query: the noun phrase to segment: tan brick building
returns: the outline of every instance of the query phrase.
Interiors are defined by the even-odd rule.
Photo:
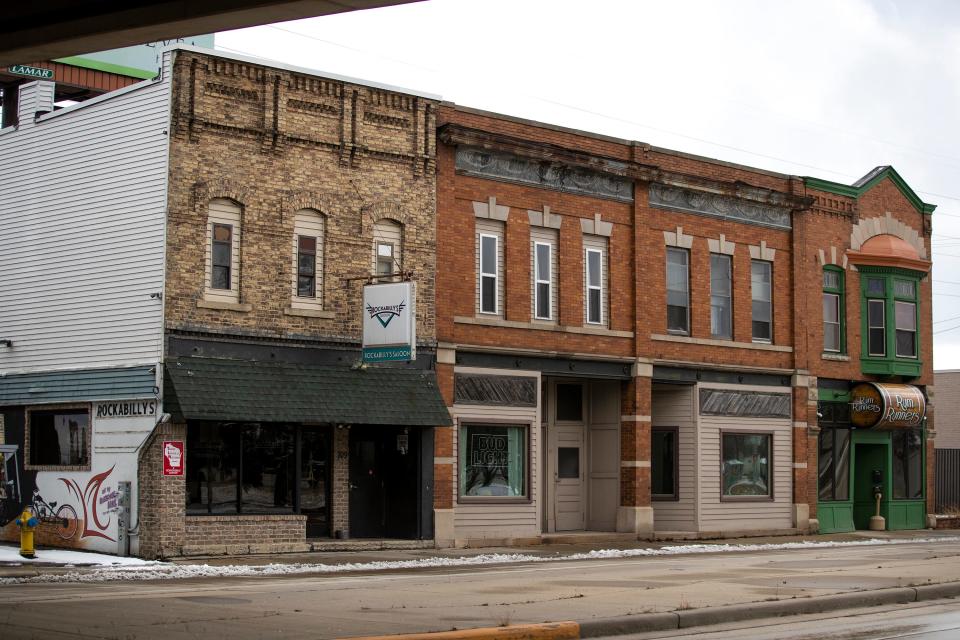
[[[930,383],[929,205],[924,205],[891,168],[880,167],[852,187],[790,176],[446,104],[440,107],[438,161],[438,369],[441,388],[456,423],[448,443],[437,444],[437,475],[438,537],[457,542],[533,539],[579,531],[616,531],[633,535],[704,536],[864,527],[873,486],[858,476],[880,466],[884,513],[893,529],[923,527],[930,497],[932,422],[900,425],[898,431],[850,430],[851,388],[864,381]],[[861,356],[861,306],[880,305],[882,351]],[[865,273],[883,291],[859,290]]]
[[[165,404],[173,418],[143,451],[140,469],[151,513],[145,517],[141,553],[148,556],[310,548],[306,539],[358,537],[432,539],[432,429],[448,421],[433,383],[435,242],[435,98],[193,50],[180,50],[173,60],[164,313],[166,356]],[[417,360],[394,368],[362,364],[360,349],[365,284],[396,281],[414,282],[416,300],[404,300],[416,317]],[[186,477],[161,477],[156,466],[167,440],[185,441]],[[430,421],[429,406],[440,407],[439,421]]]

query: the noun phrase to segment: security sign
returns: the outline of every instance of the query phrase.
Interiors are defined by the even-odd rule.
[[[163,476],[180,476],[184,475],[184,445],[183,441],[163,441],[162,446],[163,470]]]
[[[414,360],[416,356],[415,309],[415,284],[411,281],[397,283],[375,284],[364,286],[363,307],[363,359],[367,362],[400,361]]]

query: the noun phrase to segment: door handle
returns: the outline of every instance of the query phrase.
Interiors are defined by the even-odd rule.
[[[357,489],[358,487],[357,485],[351,482],[349,484],[348,482],[349,489],[352,490]]]

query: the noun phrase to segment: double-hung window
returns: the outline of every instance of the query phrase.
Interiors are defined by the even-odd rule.
[[[31,467],[56,467],[62,470],[84,470],[89,468],[90,460],[91,430],[90,412],[87,407],[81,408],[60,408],[52,410],[28,410],[27,415],[29,426],[29,441],[27,447],[26,463]]]
[[[241,207],[236,202],[223,198],[217,198],[210,201],[208,205],[207,232],[205,255],[205,274],[204,299],[209,302],[240,303]]]
[[[293,294],[292,306],[296,308],[318,310],[323,310],[323,263],[325,218],[319,211],[312,209],[303,209],[296,212],[294,219],[293,258]]]
[[[550,243],[535,241],[533,245],[534,253],[534,318],[540,320],[552,320],[553,290],[552,286],[553,274],[553,266],[552,261],[553,247]]]
[[[917,358],[917,316],[916,293],[916,281],[893,279],[895,318],[895,345],[897,357]]]
[[[728,339],[732,337],[731,273],[731,259],[730,255],[711,254],[711,337],[716,338]]]
[[[868,329],[867,342],[867,356],[886,357],[886,305],[885,301],[886,295],[886,281],[882,278],[867,277],[866,286],[867,325]]]
[[[499,306],[498,302],[499,284],[499,236],[480,233],[479,238],[479,275],[480,309],[481,313],[497,314]]]
[[[772,263],[765,261],[752,259],[751,267],[752,315],[752,337],[754,342],[772,342]]]
[[[669,333],[689,334],[689,250],[680,248],[668,247],[667,252],[666,277],[667,289],[667,328]]]
[[[823,272],[823,292],[822,296],[823,312],[823,320],[824,352],[839,353],[844,352],[844,281],[843,272],[836,268],[826,267]]]
[[[378,276],[396,276],[392,279],[397,280],[402,269],[402,260],[401,251],[403,236],[403,227],[399,222],[388,219],[381,219],[375,223],[373,231],[374,240],[373,253],[373,273]],[[380,281],[390,281],[386,278],[381,278]]]
[[[586,275],[586,323],[591,324],[604,324],[603,302],[604,298],[603,284],[604,280],[604,253],[602,249],[588,248],[585,251]]]
[[[210,288],[229,290],[231,287],[232,263],[233,225],[216,223],[213,226],[211,254],[212,259]]]

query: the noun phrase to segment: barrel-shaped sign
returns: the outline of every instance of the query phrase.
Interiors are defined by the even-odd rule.
[[[851,390],[851,422],[855,427],[882,430],[906,429],[920,427],[925,414],[925,399],[920,389],[911,385],[880,383],[860,383]]]

